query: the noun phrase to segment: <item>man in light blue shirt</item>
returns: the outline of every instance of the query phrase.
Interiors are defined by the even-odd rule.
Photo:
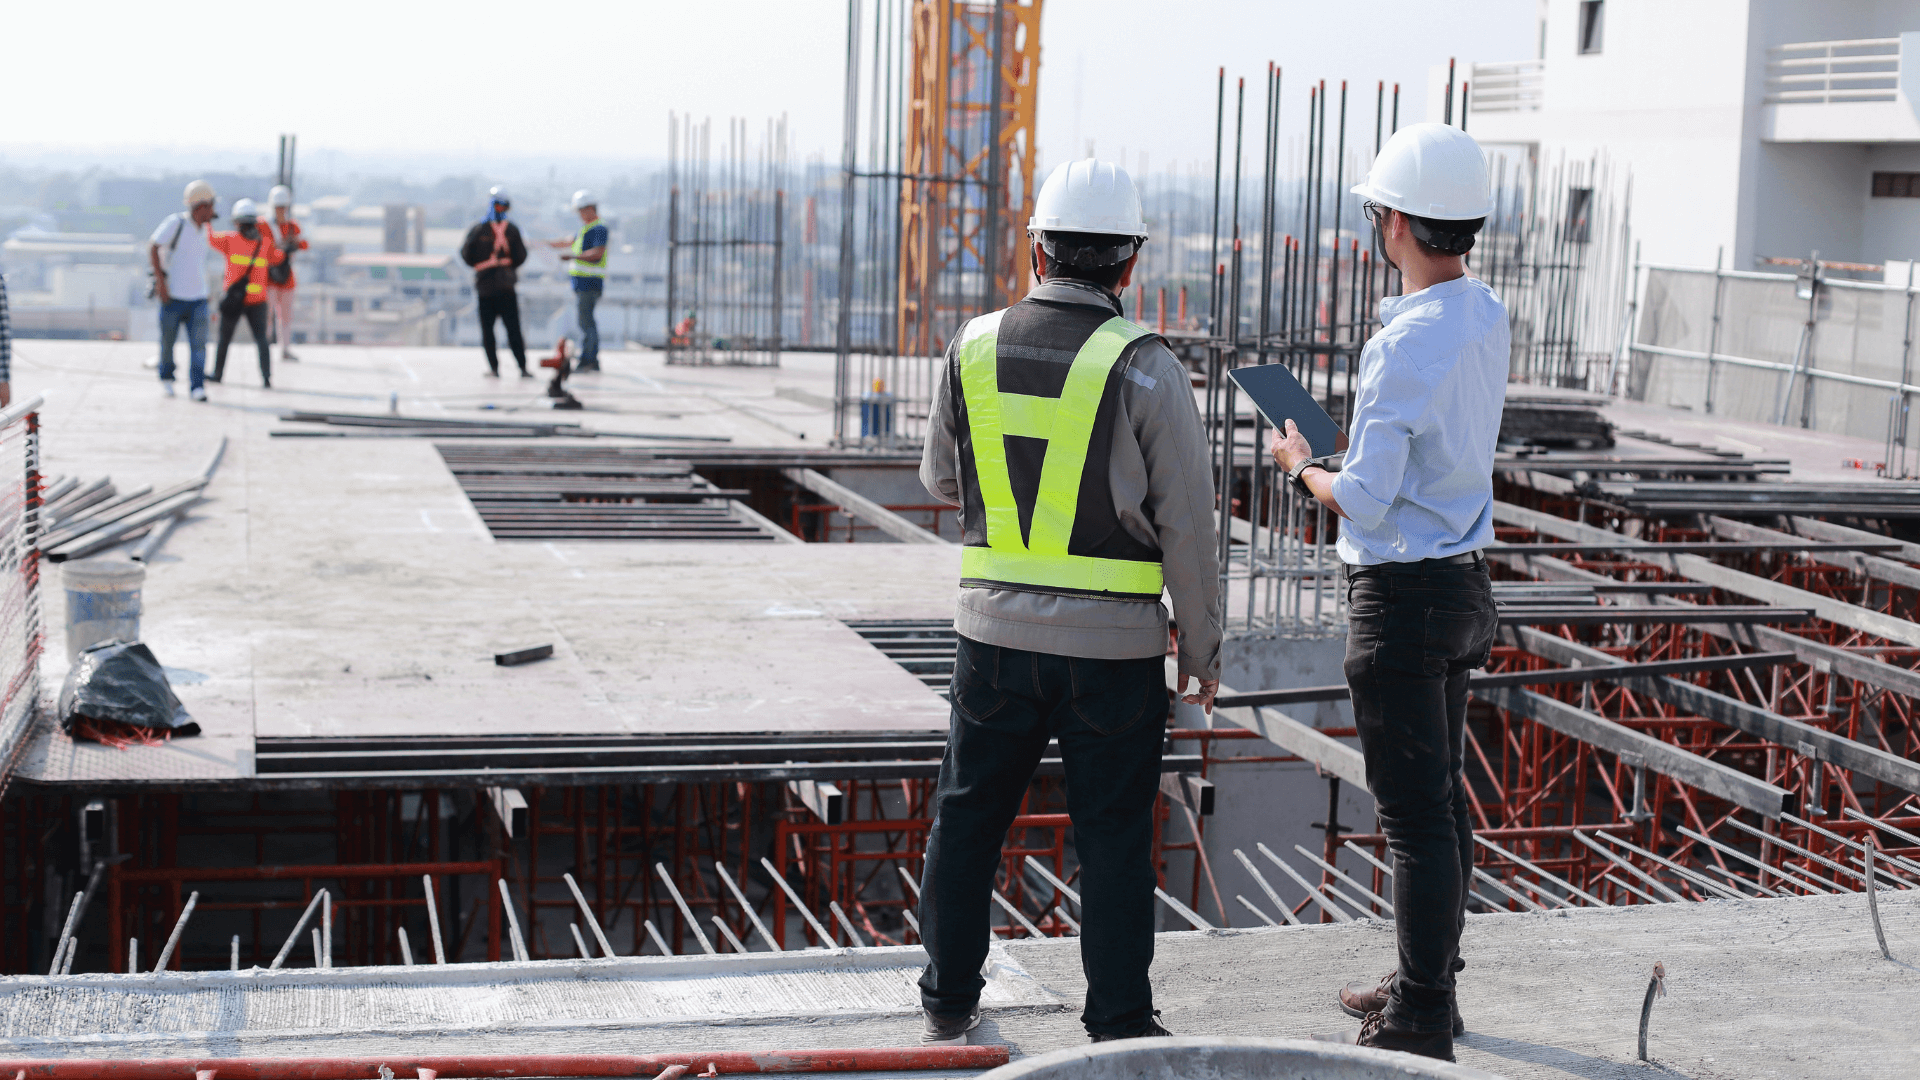
[[[1337,550],[1347,565],[1350,629],[1345,669],[1378,816],[1395,862],[1394,898],[1399,967],[1383,979],[1348,986],[1337,995],[1343,1009],[1364,1019],[1356,1042],[1453,1061],[1452,1039],[1465,1031],[1453,998],[1473,850],[1464,767],[1468,678],[1490,655],[1496,619],[1483,548],[1491,543],[1492,464],[1504,400],[1510,340],[1506,309],[1488,286],[1467,276],[1464,260],[1492,204],[1485,156],[1467,133],[1438,123],[1403,128],[1383,147],[1366,182],[1356,186],[1385,257],[1402,273],[1403,294],[1381,301],[1382,327],[1362,353],[1350,449],[1338,475],[1317,464],[1291,419],[1272,443],[1273,458],[1301,491],[1342,517]]]

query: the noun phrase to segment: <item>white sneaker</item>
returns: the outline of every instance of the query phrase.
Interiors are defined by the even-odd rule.
[[[202,388],[193,388],[190,393],[191,400],[198,402],[204,402],[208,399],[206,391]],[[168,395],[171,396],[171,390]]]
[[[161,384],[163,390],[164,396],[171,398],[175,396],[175,386],[173,381],[162,381]]]

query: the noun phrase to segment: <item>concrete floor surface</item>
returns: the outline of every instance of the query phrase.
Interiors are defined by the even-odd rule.
[[[1819,1077],[1890,1078],[1920,1076],[1920,891],[1882,894],[1880,905],[1895,961],[1880,958],[1862,895],[1468,916],[1459,1002],[1471,1033],[1455,1046],[1460,1063],[1514,1079],[1575,1077],[1606,1080],[1662,1075],[1708,1080]],[[523,964],[515,969],[514,1009],[475,1008],[491,1017],[475,1027],[453,1022],[433,1031],[369,1031],[326,1009],[299,1018],[285,1006],[290,991],[232,991],[213,1031],[161,1034],[141,1026],[153,1010],[115,1010],[113,995],[151,997],[139,979],[89,975],[86,992],[97,1030],[119,1034],[88,1037],[85,1020],[64,1014],[59,1042],[33,1037],[34,1017],[66,1013],[55,981],[34,977],[0,980],[9,1019],[0,1056],[276,1056],[547,1052],[636,1053],[915,1045],[920,1024],[910,983],[894,982],[898,1002],[839,1002],[825,995],[798,1011],[772,986],[763,1012],[745,1006],[700,1019],[678,1009],[620,1019],[569,1007],[586,965],[552,961],[544,994]],[[1158,936],[1153,978],[1162,1019],[1176,1034],[1299,1037],[1349,1032],[1358,1026],[1334,1004],[1333,991],[1351,979],[1371,979],[1395,964],[1391,924],[1369,921],[1340,925]],[[1006,1042],[1019,1058],[1079,1044],[1085,1037],[1077,1018],[1084,990],[1075,939],[1006,942],[1007,981],[1059,997],[1051,1006],[1030,995],[988,1007],[972,1042]],[[459,975],[467,990],[447,986],[448,969],[439,969],[412,985],[395,969],[360,969],[396,1002],[395,1017],[415,1011],[397,1004],[411,996],[464,993],[501,999],[506,989],[487,990],[481,969]],[[1655,1003],[1649,1043],[1651,1064],[1636,1061],[1637,1016],[1655,962],[1665,964],[1669,996]],[[711,966],[712,959],[688,957],[644,962],[664,976],[678,965]],[[909,950],[863,950],[880,960]],[[315,978],[362,977],[347,969]],[[821,955],[823,968],[848,961]]]

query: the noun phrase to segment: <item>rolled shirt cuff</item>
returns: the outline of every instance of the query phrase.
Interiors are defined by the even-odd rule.
[[[1350,472],[1343,471],[1335,474],[1332,481],[1331,492],[1340,509],[1354,523],[1364,528],[1376,528],[1382,523],[1391,504],[1382,502],[1366,492]]]

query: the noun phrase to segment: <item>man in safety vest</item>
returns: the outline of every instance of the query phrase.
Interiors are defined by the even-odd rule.
[[[285,255],[275,242],[272,227],[260,225],[257,204],[245,197],[234,204],[231,215],[237,228],[234,232],[209,233],[208,246],[225,257],[224,294],[218,306],[220,321],[213,373],[207,381],[223,383],[227,353],[243,317],[255,341],[263,388],[272,388],[266,301],[267,267],[284,262]]]
[[[581,336],[576,372],[597,372],[601,369],[598,360],[599,336],[595,319],[595,307],[602,296],[607,269],[608,227],[598,216],[596,196],[588,188],[574,192],[571,204],[583,222],[573,238],[548,241],[551,247],[571,247],[558,258],[568,262]]]
[[[1510,328],[1504,304],[1484,282],[1467,277],[1464,259],[1492,206],[1484,152],[1466,132],[1440,123],[1402,128],[1383,146],[1365,182],[1355,187],[1386,259],[1403,274],[1402,293],[1380,301],[1381,328],[1362,351],[1350,446],[1339,474],[1321,467],[1290,419],[1271,445],[1275,461],[1307,498],[1316,498],[1342,517],[1337,547],[1347,569],[1350,629],[1345,668],[1369,783],[1395,864],[1393,892],[1399,966],[1381,980],[1352,984],[1337,995],[1343,1010],[1363,1018],[1358,1043],[1453,1061],[1453,1038],[1465,1031],[1455,1003],[1455,984],[1474,849],[1464,768],[1468,678],[1489,659],[1497,617],[1482,549],[1492,543],[1492,469],[1509,367]]]
[[[989,902],[1004,840],[1049,741],[1058,739],[1081,872],[1082,958],[1088,984],[1083,1022],[1094,1041],[1162,1034],[1148,979],[1156,917],[1152,819],[1169,707],[1164,670],[1169,624],[1160,596],[1169,592],[1178,621],[1179,681],[1199,680],[1188,701],[1210,709],[1219,678],[1222,615],[1209,450],[1187,372],[1160,338],[1123,318],[1120,300],[1147,232],[1133,181],[1117,166],[1089,159],[1062,165],[1044,182],[1028,225],[1038,286],[1016,305],[971,320],[952,341],[935,391],[920,479],[931,494],[960,508],[963,539],[950,731],[936,792],[918,920],[930,961],[920,981],[927,1043],[961,1043],[979,1020],[980,973],[989,942]]]
[[[475,271],[474,288],[483,349],[491,378],[499,375],[494,325],[497,320],[504,325],[507,342],[523,378],[533,377],[528,368],[517,300],[517,268],[526,261],[527,252],[517,226],[509,220],[510,198],[504,185],[490,188],[490,210],[485,219],[470,229],[461,247],[461,259]]]

